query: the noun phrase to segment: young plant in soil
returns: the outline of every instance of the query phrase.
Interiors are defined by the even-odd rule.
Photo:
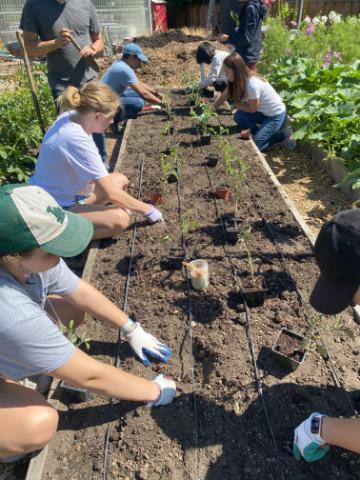
[[[164,107],[163,107],[166,114],[170,123],[174,118],[174,112],[172,108],[171,97],[171,87],[166,87],[163,91],[163,97]]]
[[[68,339],[72,343],[78,348],[84,346],[86,350],[90,350],[90,342],[91,340],[86,333],[86,332],[78,334],[75,329],[76,329],[74,320],[70,320],[68,327],[60,323],[60,330]],[[60,384],[60,388],[64,391],[73,399],[77,401],[87,401],[89,398],[89,393],[87,389],[75,386],[71,384],[67,383],[63,380]]]
[[[207,104],[201,104],[201,110],[198,114],[193,109],[190,114],[195,129],[202,135],[211,134],[212,130],[210,122],[211,119],[214,118],[218,119],[218,115],[213,109],[211,105]]]
[[[263,281],[261,277],[256,277],[255,272],[254,261],[251,254],[252,233],[251,232],[252,230],[250,224],[245,223],[241,227],[238,234],[238,239],[236,243],[240,248],[240,250],[244,249],[246,253],[248,261],[250,275],[251,277],[251,284],[247,286],[244,281],[243,289],[242,288],[245,299],[248,306],[251,307],[259,306],[263,304],[265,300],[267,290],[262,286]]]
[[[186,237],[189,232],[196,230],[201,226],[199,222],[195,219],[192,218],[192,211],[193,210],[189,209],[185,211],[184,211],[181,216],[181,230],[184,237]]]
[[[172,121],[168,121],[164,126],[164,128],[161,134],[161,135],[165,136],[172,135],[175,133],[175,126],[170,122]]]
[[[227,141],[223,145],[223,156],[226,170],[228,174],[232,177],[233,185],[233,192],[235,200],[234,224],[237,225],[237,216],[241,193],[244,183],[246,179],[248,169],[248,165],[246,161],[236,155],[236,151],[234,147]]]
[[[161,177],[163,188],[164,194],[167,190],[167,184],[177,182],[179,178],[180,172],[182,165],[182,160],[179,155],[177,145],[173,144],[168,147],[166,151],[169,152],[161,154],[160,159],[161,173]]]

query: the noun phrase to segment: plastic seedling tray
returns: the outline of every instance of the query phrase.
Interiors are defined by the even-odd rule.
[[[205,146],[205,145],[209,145],[211,142],[211,135],[201,135],[200,138],[200,145]]]
[[[288,369],[294,371],[304,362],[307,353],[306,346],[309,340],[308,338],[285,328],[282,328],[271,350],[274,358],[279,364]]]
[[[85,402],[89,400],[90,396],[89,391],[86,389],[69,384],[63,381],[60,382],[60,387],[67,395],[73,399],[78,402]]]

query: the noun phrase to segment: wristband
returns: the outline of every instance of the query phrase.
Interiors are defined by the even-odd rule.
[[[121,335],[126,336],[131,332],[130,328],[131,330],[132,324],[133,326],[135,322],[129,317],[127,321],[123,327],[122,326],[121,331],[120,329]]]

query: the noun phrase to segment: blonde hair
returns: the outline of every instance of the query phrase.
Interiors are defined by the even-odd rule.
[[[107,117],[113,116],[120,105],[120,100],[118,95],[108,86],[102,83],[93,81],[85,84],[81,87],[69,86],[57,100],[60,108],[60,112],[64,112],[68,110],[75,110],[80,113],[100,112]]]

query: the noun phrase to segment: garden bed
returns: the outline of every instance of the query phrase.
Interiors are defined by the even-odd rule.
[[[272,360],[271,349],[282,327],[304,335],[313,335],[316,318],[310,317],[299,300],[296,284],[307,299],[317,273],[310,244],[258,162],[251,143],[240,140],[234,127],[227,138],[250,167],[239,203],[238,220],[251,227],[251,251],[255,275],[266,281],[268,292],[264,305],[252,308],[248,319],[238,287],[249,280],[249,258],[239,244],[229,245],[225,242],[222,219],[234,210],[233,201],[214,200],[214,186],[232,181],[220,160],[215,168],[205,168],[206,156],[213,151],[213,143],[201,148],[191,131],[191,120],[180,107],[175,118],[177,149],[182,165],[178,182],[168,184],[160,207],[164,214],[167,224],[148,225],[139,217],[135,232],[132,227],[115,241],[102,241],[92,281],[119,306],[123,306],[125,282],[131,265],[127,311],[147,329],[172,347],[174,355],[169,364],[145,368],[134,358],[126,344],[120,346],[121,368],[152,379],[160,370],[176,378],[179,394],[170,406],[153,409],[135,403],[115,401],[111,409],[107,400],[95,395],[85,404],[61,405],[60,429],[51,445],[42,479],[102,479],[105,467],[108,479],[188,480],[193,479],[308,479],[333,478],[354,479],[359,468],[358,456],[335,449],[324,460],[313,465],[295,461],[290,453],[294,427],[314,410],[333,415],[353,415],[350,398],[357,404],[358,368],[352,361],[358,353],[358,326],[351,326],[353,339],[345,328],[346,314],[341,321],[332,319],[319,326],[349,394],[336,387],[325,352],[313,342],[304,362],[294,374],[283,370]],[[160,154],[173,140],[163,134],[166,120],[163,114],[142,116],[134,122],[128,141],[123,172],[130,177],[130,192],[137,196],[140,185],[143,199],[148,198],[155,187],[161,187]],[[105,362],[114,363],[117,352],[117,333],[96,320],[89,320],[85,330],[93,340],[90,353]],[[210,283],[205,293],[191,290],[184,269],[172,269],[167,261],[175,254],[187,259],[203,258],[209,263]],[[252,353],[254,353],[264,392],[261,398],[255,379]],[[179,96],[174,100],[178,106],[184,105],[186,98]],[[223,116],[223,124],[232,124],[231,116]],[[133,260],[130,264],[132,237],[135,245]],[[264,403],[267,408],[269,425],[264,414]],[[108,449],[104,459],[104,442]]]

